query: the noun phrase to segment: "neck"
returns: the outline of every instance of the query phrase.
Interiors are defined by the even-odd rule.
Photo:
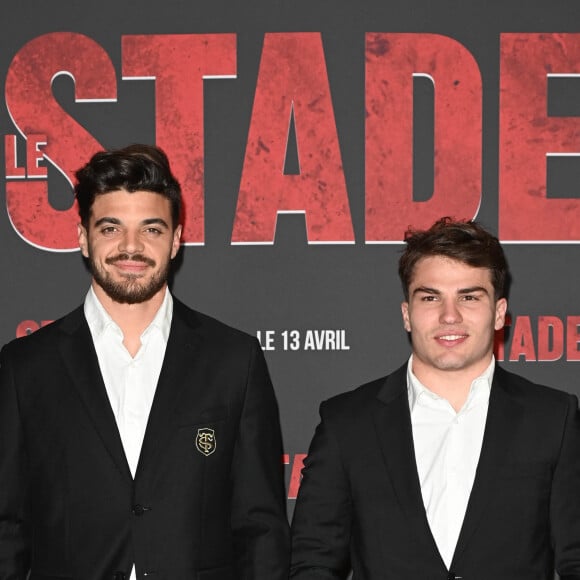
[[[162,304],[164,299],[167,287],[166,285],[150,299],[144,302],[132,304],[119,303],[111,299],[101,287],[93,281],[92,287],[99,301],[111,318],[119,327],[123,333],[124,338],[123,342],[132,356],[135,356],[140,346],[140,338],[145,329],[150,325]]]
[[[491,353],[488,358],[478,364],[465,369],[439,369],[425,364],[414,355],[413,360],[412,369],[414,374],[421,383],[432,392],[448,401],[457,413],[462,408],[466,401],[473,381],[483,374],[491,362]]]

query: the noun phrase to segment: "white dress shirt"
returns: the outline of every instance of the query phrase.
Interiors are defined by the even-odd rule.
[[[164,357],[172,320],[173,302],[170,292],[166,291],[162,304],[151,323],[141,335],[141,346],[135,357],[131,356],[123,344],[123,333],[104,308],[91,287],[85,299],[84,310],[96,351],[101,372],[131,473],[135,476],[146,428]],[[134,566],[131,573],[131,580],[136,579]]]
[[[488,409],[495,362],[494,358],[483,374],[472,382],[467,399],[460,411],[456,412],[450,403],[432,392],[422,384],[413,373],[411,356],[407,369],[408,392],[415,454],[423,501],[431,531],[443,559],[449,570],[465,514],[481,450]]]

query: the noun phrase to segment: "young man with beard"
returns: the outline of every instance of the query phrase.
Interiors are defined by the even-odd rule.
[[[493,354],[494,332],[503,327],[507,306],[504,289],[508,267],[499,241],[474,222],[455,222],[445,217],[426,231],[408,231],[399,269],[405,298],[401,308],[404,328],[410,334],[412,353],[408,362],[392,374],[323,403],[319,424],[306,461],[293,522],[292,578],[296,580],[344,580],[352,568],[354,580],[553,580],[555,569],[563,580],[580,580],[580,424],[577,397],[530,382],[497,366]]]
[[[55,580],[67,578],[79,580],[284,580],[288,573],[288,536],[281,463],[282,449],[277,405],[260,346],[256,340],[186,307],[169,293],[167,283],[171,262],[179,250],[181,193],[164,152],[151,146],[137,145],[98,153],[77,174],[76,196],[81,220],[78,230],[80,250],[88,260],[93,278],[83,306],[30,336],[5,345],[0,357],[0,579],[14,580]]]

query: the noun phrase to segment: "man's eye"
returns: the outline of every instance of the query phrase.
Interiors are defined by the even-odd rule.
[[[117,232],[117,228],[114,226],[106,226],[101,229],[101,233],[107,235],[107,234],[111,234]]]
[[[436,301],[437,297],[433,295],[426,295],[421,298],[421,301],[427,302],[431,302]]]
[[[161,235],[162,233],[163,232],[159,229],[154,227],[150,227],[146,229],[146,233],[154,235]]]
[[[465,301],[477,301],[478,299],[478,297],[474,295],[465,295],[461,298]]]

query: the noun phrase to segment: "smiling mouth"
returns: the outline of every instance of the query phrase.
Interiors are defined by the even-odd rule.
[[[467,337],[467,335],[465,334],[450,334],[448,335],[444,335],[436,337],[438,341],[439,340],[448,341],[450,342],[459,340]]]
[[[156,263],[155,261],[141,254],[136,254],[132,255],[126,254],[122,254],[105,259],[105,264],[118,266],[119,268],[124,269],[136,270],[138,271],[143,270],[146,266],[155,267]]]
[[[114,263],[114,266],[123,271],[128,272],[137,273],[141,273],[149,267],[148,265],[142,262],[126,261],[119,261]]]
[[[445,348],[453,348],[461,345],[468,339],[469,335],[465,333],[450,333],[448,334],[438,335],[434,337],[437,344]]]

